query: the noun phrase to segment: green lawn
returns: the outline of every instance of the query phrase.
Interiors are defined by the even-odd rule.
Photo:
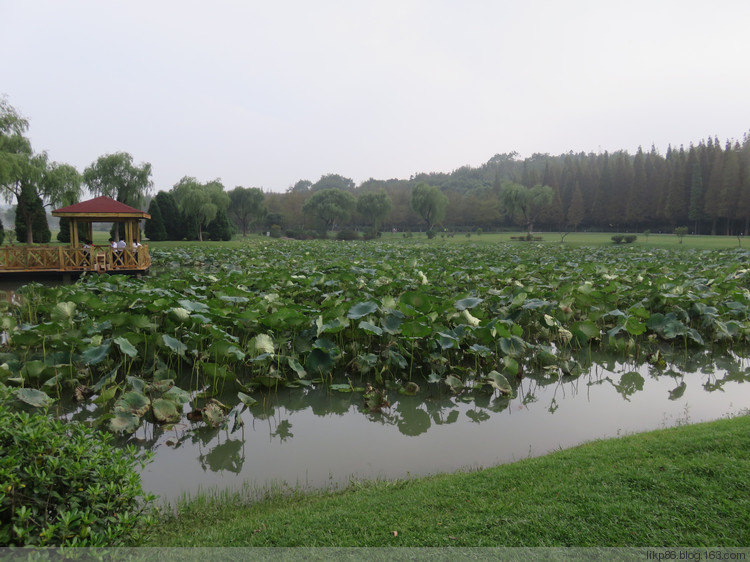
[[[244,500],[241,494],[199,498],[179,506],[178,516],[165,518],[153,532],[146,546],[336,546],[409,547],[546,546],[748,546],[750,539],[750,415],[697,425],[680,427],[585,444],[572,449],[485,470],[409,480],[354,483],[342,492],[268,493],[265,500]]]

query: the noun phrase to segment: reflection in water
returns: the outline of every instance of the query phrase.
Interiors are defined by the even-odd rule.
[[[283,482],[290,486],[315,487],[345,484],[351,478],[398,478],[508,462],[595,439],[680,424],[709,420],[746,410],[750,403],[749,361],[731,353],[717,360],[702,352],[670,362],[622,362],[602,356],[588,356],[581,376],[563,376],[551,371],[534,372],[512,382],[514,398],[468,388],[454,395],[446,384],[424,383],[418,396],[406,396],[391,388],[386,397],[391,406],[375,413],[365,405],[362,392],[340,392],[321,387],[282,389],[255,396],[259,403],[241,412],[242,425],[230,423],[229,429],[212,429],[195,422],[190,428],[180,424],[170,429],[151,426],[140,429],[135,438],[156,452],[155,460],[143,474],[145,488],[169,499],[210,487],[239,487],[244,481],[260,486]]]

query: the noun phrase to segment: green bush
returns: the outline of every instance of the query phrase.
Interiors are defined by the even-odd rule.
[[[11,412],[8,388],[0,386],[0,546],[116,546],[139,543],[142,531],[154,520],[148,510],[155,497],[143,494],[138,467],[143,468],[150,456],[138,456],[134,448],[120,449],[112,445],[113,437],[76,423],[63,423],[42,413]]]
[[[613,235],[611,238],[611,239],[615,244],[619,244],[623,242],[624,236],[622,235]]]
[[[337,240],[354,240],[359,239],[358,233],[352,230],[342,230],[337,233]]]
[[[637,235],[625,235],[624,238],[624,242],[628,244],[631,243],[635,242],[637,239]]]
[[[270,237],[275,238],[281,238],[282,234],[281,228],[279,225],[275,224],[270,227]]]

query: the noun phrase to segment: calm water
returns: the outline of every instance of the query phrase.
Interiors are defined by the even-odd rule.
[[[257,397],[262,402],[243,413],[244,427],[234,431],[209,429],[188,423],[166,432],[152,426],[140,429],[134,438],[155,451],[155,459],[143,473],[144,488],[169,501],[204,490],[275,485],[318,487],[345,485],[350,479],[397,478],[496,465],[568,447],[587,441],[682,424],[711,420],[750,409],[750,371],[750,361],[731,355],[705,366],[689,360],[680,374],[673,369],[659,376],[649,366],[617,363],[597,364],[579,378],[567,382],[524,379],[515,398],[508,400],[487,395],[476,399],[451,396],[444,386],[431,386],[419,397],[406,397],[394,392],[388,396],[392,406],[381,413],[371,413],[363,407],[361,394],[332,392],[325,389],[292,389]]]

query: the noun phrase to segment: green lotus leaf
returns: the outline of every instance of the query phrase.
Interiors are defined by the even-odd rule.
[[[155,418],[161,422],[177,422],[181,417],[182,413],[177,408],[174,402],[163,398],[160,398],[153,401],[152,408]]]
[[[445,380],[445,384],[449,387],[452,392],[457,393],[461,391],[465,388],[463,381],[454,375],[451,374],[447,376]]]
[[[247,406],[251,406],[257,403],[257,400],[256,400],[250,396],[242,392],[238,392],[238,397],[242,403],[246,405]]]
[[[128,412],[136,415],[140,417],[144,415],[148,410],[151,403],[148,397],[141,393],[136,391],[131,391],[124,393],[116,403],[114,407],[114,412]]]
[[[347,318],[355,320],[374,313],[379,309],[376,303],[369,301],[359,303],[351,307],[347,313]]]
[[[126,355],[131,358],[137,357],[138,351],[126,338],[122,337],[117,337],[112,341],[118,346],[122,353]]]
[[[22,377],[29,379],[36,379],[42,376],[48,368],[48,365],[41,361],[37,360],[33,360],[25,363],[20,373]]]
[[[250,347],[256,354],[260,354],[265,353],[272,354],[274,351],[274,343],[272,337],[267,334],[260,334],[253,338],[250,343]]]
[[[59,302],[54,307],[50,314],[50,318],[57,323],[66,324],[72,324],[76,311],[76,304],[72,302]]]
[[[169,310],[169,315],[179,322],[187,322],[190,318],[190,313],[187,309],[179,307],[174,307]]]
[[[210,312],[210,307],[203,303],[187,300],[178,300],[178,304],[184,309],[190,312],[206,313]]]
[[[307,376],[307,372],[299,361],[293,357],[287,357],[287,363],[292,370],[294,370],[299,378],[303,378]]]
[[[480,298],[474,297],[468,297],[458,301],[454,303],[454,307],[459,311],[461,311],[473,308],[485,300]]]
[[[105,360],[109,353],[111,342],[108,341],[104,344],[86,349],[81,355],[81,360],[88,365],[97,365]]]
[[[38,407],[43,408],[48,406],[54,402],[54,399],[49,396],[44,392],[40,390],[31,388],[22,388],[14,391],[13,393],[16,397],[16,398],[25,403],[34,407]]]
[[[305,368],[307,372],[318,374],[328,374],[333,369],[334,363],[334,357],[328,352],[319,348],[314,348],[308,355],[305,361]]]
[[[359,323],[358,327],[367,333],[379,336],[381,336],[383,332],[381,328],[370,323],[365,321]]]
[[[109,426],[110,430],[114,432],[119,432],[132,433],[136,431],[140,425],[141,421],[140,417],[132,413],[126,412],[118,412],[110,419]]]
[[[486,383],[493,387],[496,390],[505,395],[512,395],[512,388],[509,383],[505,376],[498,372],[493,370],[486,375],[485,379]]]
[[[183,356],[187,350],[187,346],[183,343],[177,339],[170,336],[166,334],[161,334],[162,342],[163,340],[164,345],[170,349],[174,352],[179,354],[179,355]]]
[[[186,391],[176,386],[173,386],[162,395],[163,399],[169,400],[173,402],[177,405],[182,405],[188,403],[190,400],[190,394]]]

